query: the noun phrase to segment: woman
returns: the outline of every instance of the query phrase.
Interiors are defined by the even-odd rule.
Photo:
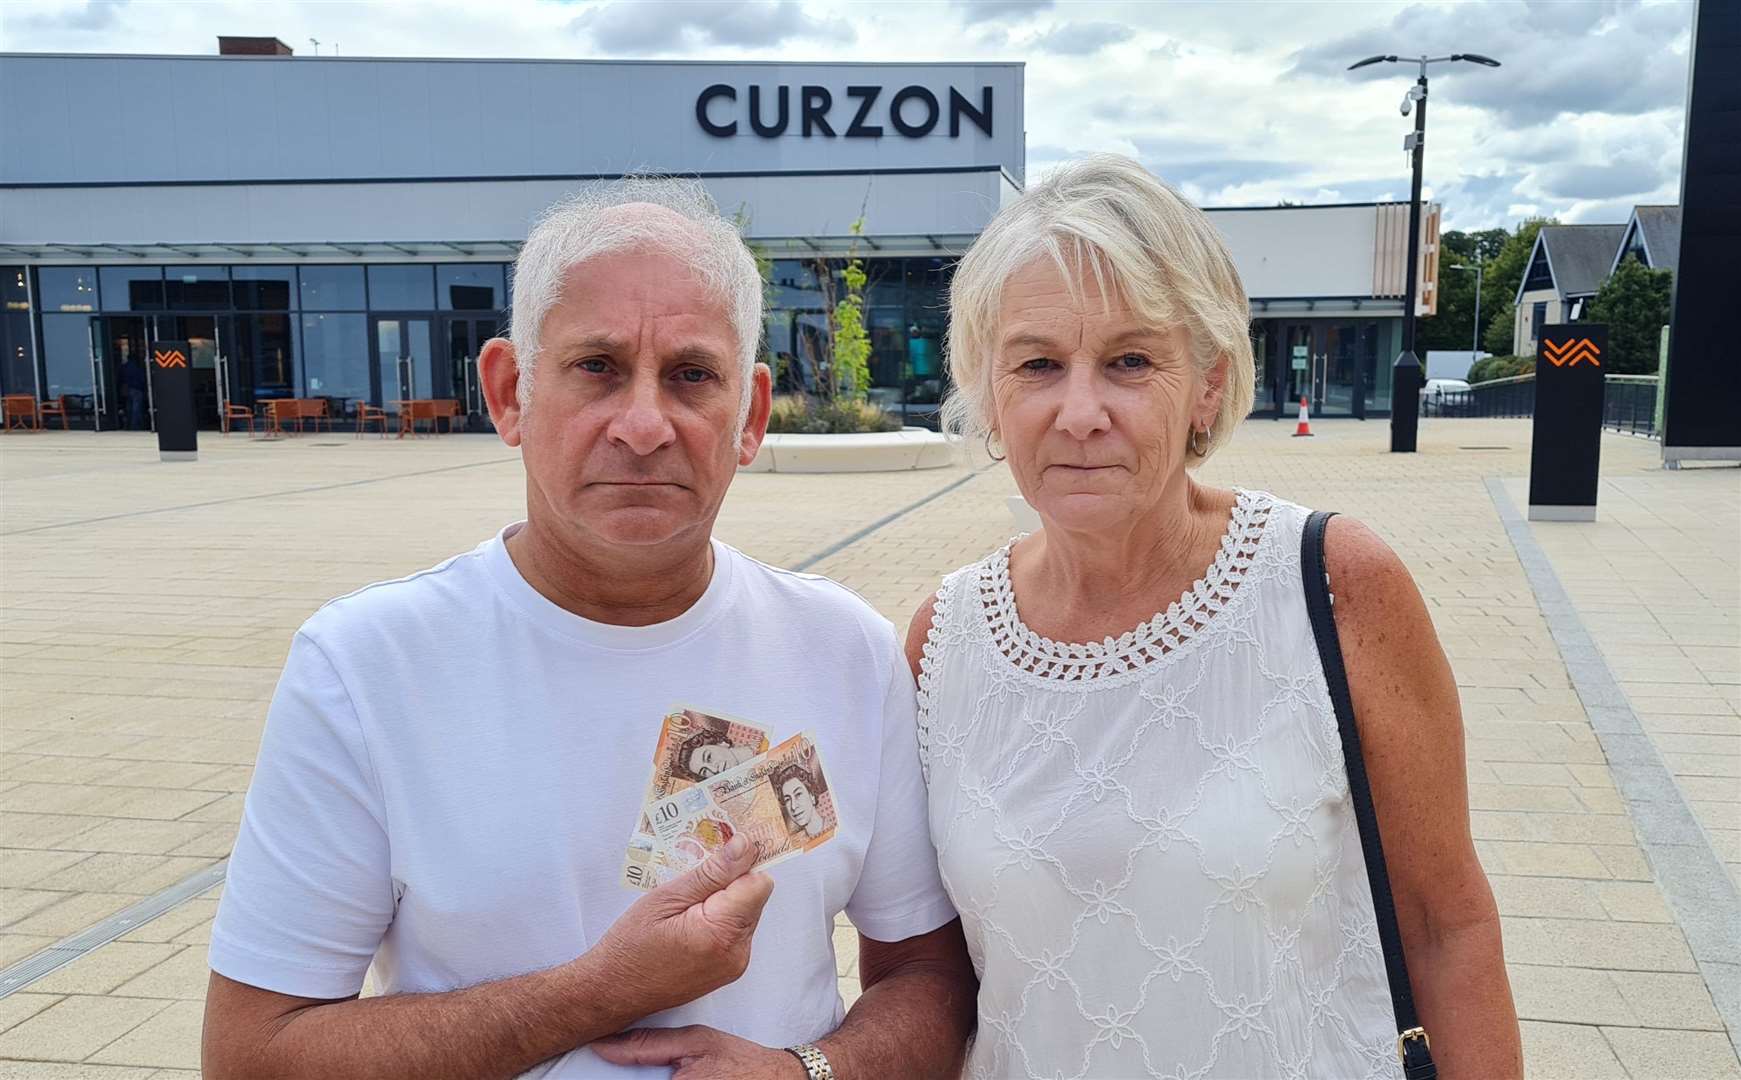
[[[1306,510],[1265,493],[1198,484],[1187,470],[1228,439],[1254,399],[1246,294],[1224,243],[1200,213],[1130,160],[1102,155],[1069,165],[1004,209],[963,259],[952,284],[950,422],[998,447],[1045,527],[952,574],[914,618],[907,649],[920,681],[920,728],[934,842],[981,981],[971,1077],[1400,1077],[1388,981],[1333,709],[1307,614],[1299,560]],[[1470,838],[1457,687],[1405,566],[1363,525],[1336,517],[1325,541],[1339,631],[1416,1002],[1444,1078],[1519,1076],[1519,1036],[1503,963],[1498,915]]]

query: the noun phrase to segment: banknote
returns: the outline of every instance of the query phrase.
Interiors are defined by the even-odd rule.
[[[762,868],[817,847],[833,838],[839,827],[839,813],[819,754],[809,733],[801,733],[743,764],[655,802],[649,808],[654,837],[638,864],[645,888],[669,880],[698,864],[738,833],[746,834],[758,847],[756,867]]]
[[[693,708],[675,707],[664,717],[654,755],[652,771],[638,824],[627,845],[622,874],[624,884],[642,888],[653,887],[648,875],[654,840],[646,809],[661,799],[691,787],[705,779],[745,763],[769,748],[769,734],[766,728],[745,720],[708,713]]]

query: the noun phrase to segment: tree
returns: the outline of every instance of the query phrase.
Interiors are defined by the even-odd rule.
[[[1453,229],[1442,234],[1437,313],[1419,322],[1417,350],[1469,350],[1474,332],[1476,275],[1471,270],[1451,269],[1455,266],[1482,267],[1483,274],[1480,312],[1483,324],[1482,348],[1498,356],[1512,352],[1513,301],[1539,228],[1550,219],[1535,219],[1521,223],[1516,235],[1500,227],[1468,232]],[[1503,323],[1503,333],[1493,329],[1496,322]]]
[[[1590,321],[1607,324],[1609,348],[1602,365],[1612,374],[1655,374],[1658,369],[1657,359],[1661,327],[1670,321],[1673,275],[1669,270],[1651,270],[1632,258],[1623,259],[1588,307],[1587,317]]]
[[[1516,309],[1509,301],[1493,313],[1482,336],[1482,345],[1485,350],[1495,356],[1503,356],[1512,354],[1515,343]]]
[[[843,273],[845,292],[834,307],[832,317],[834,363],[832,369],[834,380],[834,396],[862,400],[867,397],[870,384],[869,361],[871,346],[863,321],[863,298],[868,277],[857,254],[856,241]],[[863,234],[864,218],[860,217],[851,224],[849,231],[856,238]]]
[[[1497,354],[1509,354],[1512,350],[1512,336],[1510,328],[1515,325],[1515,301],[1518,288],[1524,277],[1541,226],[1559,223],[1554,218],[1533,218],[1522,221],[1486,266],[1482,292],[1483,318],[1502,322],[1507,327],[1502,346],[1494,348],[1497,339],[1490,321],[1488,333],[1482,338],[1489,350]]]

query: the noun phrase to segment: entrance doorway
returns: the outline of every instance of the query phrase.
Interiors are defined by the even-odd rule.
[[[1309,397],[1312,416],[1344,416],[1364,419],[1373,399],[1378,351],[1378,324],[1373,320],[1266,320],[1259,332],[1264,349],[1258,355],[1258,384],[1254,412],[1274,410],[1272,416],[1298,416],[1300,398]]]
[[[371,345],[373,352],[376,398],[390,414],[397,415],[400,401],[435,397],[436,392],[431,350],[431,324],[428,318],[391,315],[371,316]]]
[[[478,371],[478,358],[484,344],[497,335],[498,320],[492,316],[451,316],[446,318],[443,336],[447,349],[451,396],[460,400],[467,430],[489,431],[493,430]]]
[[[151,430],[153,426],[149,384],[149,336],[146,316],[100,316],[92,319],[92,419],[95,430]]]
[[[191,315],[159,315],[156,319],[156,332],[152,341],[186,341],[193,393],[195,421],[201,429],[214,430],[220,426],[224,403],[227,399],[225,377],[228,373],[221,370],[220,359],[225,342],[220,336],[220,323],[229,321],[214,315]]]

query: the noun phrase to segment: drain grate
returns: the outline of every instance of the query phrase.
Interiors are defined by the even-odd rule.
[[[225,859],[154,895],[146,898],[80,932],[0,970],[0,999],[20,990],[99,947],[151,921],[184,902],[208,890],[224,881],[227,865]]]
[[[1466,445],[1457,447],[1461,450],[1488,451],[1501,451],[1513,449],[1511,447],[1498,445]]]

